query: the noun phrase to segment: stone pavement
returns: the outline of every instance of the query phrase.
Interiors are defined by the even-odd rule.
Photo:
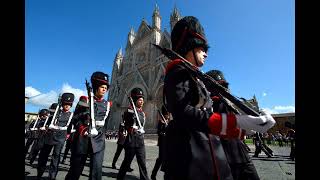
[[[291,161],[289,158],[290,150],[289,146],[280,147],[276,146],[269,146],[274,152],[274,157],[269,158],[262,152],[258,158],[253,157],[252,159],[261,180],[284,180],[288,179],[293,180],[295,179],[295,161]],[[116,150],[116,140],[112,139],[113,140],[106,140],[106,145],[104,161],[103,166],[103,180],[111,180],[116,178],[118,171],[111,168],[112,159]],[[148,172],[149,177],[150,177],[157,155],[158,151],[157,142],[153,139],[145,139],[146,151],[146,164]],[[25,180],[32,180],[36,179],[37,158],[33,165],[29,165],[29,160],[25,160]],[[137,163],[135,157],[131,165],[134,170],[133,172],[128,172],[125,179],[132,180],[139,180],[139,171]],[[59,171],[57,176],[57,180],[63,180],[69,168],[69,160],[70,154],[69,154],[65,164],[60,163],[59,167]],[[89,167],[85,166],[82,174],[79,180],[87,180],[89,173]],[[124,150],[120,156],[117,162],[117,168],[119,168],[124,157]],[[157,175],[157,180],[163,180],[163,172],[159,171]],[[248,145],[251,149],[250,156],[253,156],[254,149],[254,145]],[[46,171],[43,176],[46,180],[48,176],[48,171]],[[47,170],[50,164],[50,157],[47,163]],[[87,166],[89,162],[87,161]]]

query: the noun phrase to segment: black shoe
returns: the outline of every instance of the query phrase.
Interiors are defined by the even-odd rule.
[[[130,166],[128,169],[128,172],[132,172],[134,169],[133,170]]]
[[[115,164],[112,164],[112,169],[117,169]]]
[[[156,176],[155,175],[151,175],[151,180],[156,180]]]

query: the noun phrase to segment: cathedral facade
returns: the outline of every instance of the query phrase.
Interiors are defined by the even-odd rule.
[[[152,25],[150,25],[143,19],[136,33],[132,27],[128,35],[127,42],[124,54],[121,47],[115,56],[112,73],[111,82],[108,98],[113,104],[110,111],[110,117],[108,125],[108,129],[113,130],[117,130],[122,119],[122,115],[129,105],[128,96],[133,88],[139,87],[143,90],[145,104],[143,108],[146,114],[146,118],[145,129],[146,133],[155,133],[158,119],[158,109],[160,109],[163,103],[162,99],[164,75],[165,67],[169,60],[158,50],[151,44],[156,44],[162,47],[171,48],[171,42],[170,33],[175,24],[181,17],[176,7],[173,10],[170,17],[170,24],[171,28],[169,33],[167,30],[161,31],[161,18],[159,8],[156,6],[153,12],[152,19]]]

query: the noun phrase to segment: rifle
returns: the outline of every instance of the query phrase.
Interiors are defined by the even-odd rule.
[[[145,133],[144,128],[141,124],[138,113],[137,112],[136,107],[131,96],[130,97],[128,93],[125,89],[126,94],[127,94],[130,105],[133,107],[135,115],[137,119],[138,125],[139,126],[137,132],[142,133],[140,134],[144,134]]]
[[[56,116],[60,108],[61,104],[61,96],[59,95],[57,107],[56,107],[53,117],[49,126],[49,129],[57,129],[56,125],[57,121],[56,123],[57,119]]]
[[[162,119],[162,120],[165,124],[167,127],[168,123],[167,120],[166,120],[160,110],[159,108],[158,111],[158,112],[160,116]]]
[[[85,84],[86,86],[89,99],[89,103],[90,115],[91,121],[89,127],[90,127],[90,131],[88,131],[88,135],[90,136],[94,136],[98,135],[98,132],[96,128],[96,123],[94,115],[94,102],[93,97],[94,95],[93,90],[88,81],[86,80]]]
[[[228,92],[229,91],[210,76],[201,72],[198,68],[189,62],[179,54],[172,50],[167,48],[163,48],[159,45],[153,44],[156,48],[160,50],[165,56],[171,60],[177,59],[181,59],[183,64],[191,74],[193,74],[202,81],[211,89],[216,89],[219,94],[222,98],[226,102],[230,101],[232,103],[246,114],[249,115],[255,116],[259,116],[259,112],[258,112],[251,108],[246,105],[234,96]],[[227,104],[234,112],[239,113],[231,104]],[[264,125],[264,122],[263,124],[260,125]]]

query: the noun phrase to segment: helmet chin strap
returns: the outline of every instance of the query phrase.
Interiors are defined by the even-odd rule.
[[[196,66],[199,67],[198,59],[196,55],[195,57],[195,53],[193,48],[192,50],[193,56],[196,63]]]

